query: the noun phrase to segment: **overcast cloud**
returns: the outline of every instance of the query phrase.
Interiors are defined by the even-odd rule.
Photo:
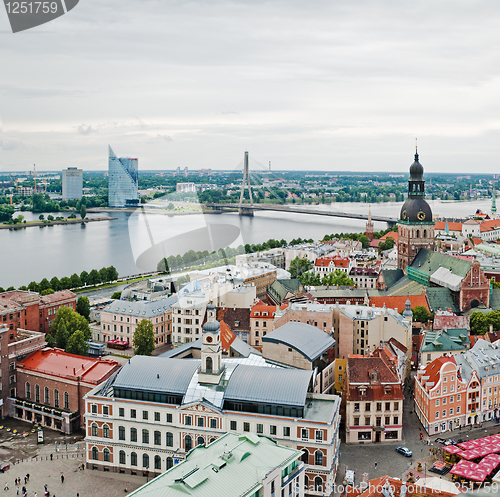
[[[57,20],[25,32],[11,34],[5,10],[0,10],[0,171],[25,170],[37,163],[37,169],[55,170],[74,165],[86,169],[107,169],[107,143],[120,156],[138,156],[140,169],[208,168],[232,170],[240,164],[245,148],[260,163],[271,161],[274,169],[407,171],[413,159],[414,139],[418,136],[421,161],[428,172],[500,172],[500,2],[494,0],[463,1],[375,0],[306,0],[230,1],[204,0],[81,0],[76,8]]]

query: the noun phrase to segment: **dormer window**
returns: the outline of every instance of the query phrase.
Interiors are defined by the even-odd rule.
[[[366,388],[360,388],[359,390],[360,396],[365,396],[366,394]]]
[[[377,373],[376,371],[372,371],[371,373],[370,371],[370,378],[372,382],[376,382],[377,380]]]
[[[392,390],[391,386],[386,386],[384,390],[385,394],[386,395],[390,395]]]

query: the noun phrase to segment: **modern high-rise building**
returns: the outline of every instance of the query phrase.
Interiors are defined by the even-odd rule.
[[[63,170],[62,173],[62,194],[63,200],[78,199],[82,198],[83,178],[83,170],[72,167],[68,168]]]
[[[108,171],[109,175],[108,198],[109,207],[123,207],[136,206],[139,204],[138,185],[138,158],[117,158],[110,146],[109,149],[109,164]]]

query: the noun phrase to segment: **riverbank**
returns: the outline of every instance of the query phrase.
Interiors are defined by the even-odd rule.
[[[88,218],[84,219],[78,218],[77,219],[73,218],[72,219],[68,218],[64,220],[44,221],[32,221],[24,223],[12,224],[0,224],[0,229],[16,230],[20,230],[29,227],[40,227],[60,225],[77,224],[86,224],[92,222],[109,221],[119,219],[115,217],[100,217],[98,218]]]

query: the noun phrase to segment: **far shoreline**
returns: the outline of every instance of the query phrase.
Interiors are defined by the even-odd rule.
[[[80,219],[68,218],[65,220],[43,221],[30,221],[25,223],[9,224],[0,224],[0,229],[7,230],[19,230],[24,229],[30,227],[40,227],[60,225],[79,224],[86,224],[92,222],[109,221],[119,219],[115,217],[101,217],[99,218],[90,218]]]

